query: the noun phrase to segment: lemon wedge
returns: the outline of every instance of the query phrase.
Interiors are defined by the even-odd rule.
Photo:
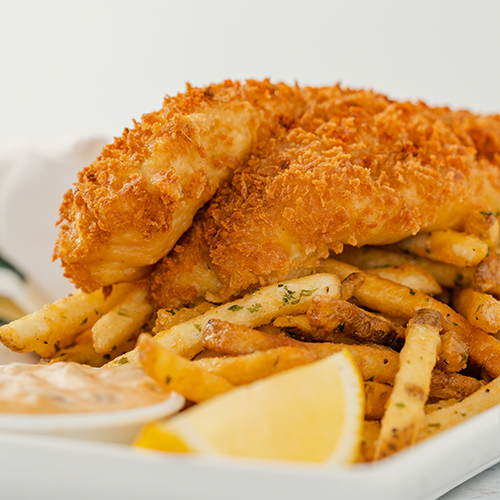
[[[249,385],[240,387],[187,410],[166,421],[148,425],[142,432],[135,444],[142,447],[174,452],[193,452],[270,459],[321,462],[340,464],[352,463],[356,459],[361,441],[364,412],[364,388],[357,366],[347,350],[328,358],[272,376]]]

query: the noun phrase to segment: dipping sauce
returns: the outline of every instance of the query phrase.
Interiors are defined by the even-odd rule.
[[[50,365],[35,365],[16,363],[0,367],[0,413],[31,413],[43,414],[93,412],[127,409],[159,403],[169,398],[170,394],[161,389],[141,368],[130,365],[101,369],[70,362],[58,362]]]

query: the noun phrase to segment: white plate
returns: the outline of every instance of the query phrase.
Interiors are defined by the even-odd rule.
[[[480,472],[500,461],[500,405],[452,429],[381,462],[342,469],[323,468],[306,464],[290,464],[220,458],[214,459],[183,455],[167,454],[120,445],[97,443],[50,437],[0,433],[0,498],[7,500],[46,499],[95,500],[99,499],[118,500],[190,499],[211,500],[291,500],[298,499],[317,500],[327,498],[345,500],[367,498],[371,500],[428,500],[435,499]]]

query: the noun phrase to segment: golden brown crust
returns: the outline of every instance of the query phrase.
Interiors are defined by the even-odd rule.
[[[315,267],[319,259],[332,252],[341,252],[344,245],[389,244],[419,231],[459,226],[472,207],[479,206],[498,211],[500,190],[499,155],[495,148],[500,142],[500,120],[498,116],[478,117],[466,112],[453,112],[446,108],[430,108],[424,104],[398,103],[372,92],[344,90],[337,86],[319,89],[304,89],[308,109],[287,134],[272,139],[263,150],[237,169],[232,181],[220,188],[206,212],[195,225],[200,236],[196,239],[195,248],[202,247],[224,288],[219,296],[224,299],[250,288],[279,280]],[[176,271],[182,274],[183,264],[177,259]],[[161,303],[160,287],[155,290]],[[183,252],[192,253],[184,244]]]
[[[149,114],[104,150],[99,158],[80,174],[76,189],[67,193],[61,208],[61,235],[54,255],[62,260],[68,277],[86,291],[112,282],[142,278],[170,249],[191,224],[195,211],[212,198],[210,205],[183,240],[159,266],[152,278],[152,295],[158,304],[169,306],[196,302],[207,293],[217,294],[220,301],[250,288],[308,272],[331,252],[342,252],[343,245],[388,244],[420,231],[460,226],[473,205],[497,212],[500,208],[500,116],[476,116],[466,111],[453,112],[447,108],[431,108],[422,103],[396,102],[370,91],[344,89],[340,87],[302,88],[253,81],[243,84],[228,81],[202,90],[189,87],[185,94],[166,99],[162,110]],[[210,266],[210,272],[204,275],[203,267]],[[196,275],[189,283],[189,272]],[[212,199],[216,187],[223,185]]]
[[[103,148],[99,158],[79,174],[75,190],[67,192],[60,210],[60,235],[53,258],[61,258],[67,276],[79,287],[87,291],[118,281],[134,279],[143,273],[139,268],[153,264],[166,254],[189,225],[196,211],[210,199],[221,181],[229,177],[234,167],[247,159],[249,154],[278,129],[292,122],[303,110],[303,99],[298,88],[264,82],[249,81],[245,84],[227,81],[204,89],[189,88],[185,94],[166,98],[161,110],[145,115],[112,144]]]

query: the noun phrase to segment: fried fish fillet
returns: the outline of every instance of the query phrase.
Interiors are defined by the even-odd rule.
[[[398,103],[373,92],[345,90],[338,87],[302,90],[307,104],[305,112],[285,135],[270,140],[265,148],[237,169],[232,180],[224,184],[171,253],[160,262],[150,279],[152,297],[158,305],[179,306],[195,302],[208,294],[210,300],[224,300],[256,287],[287,278],[309,273],[331,252],[340,253],[345,244],[356,246],[390,244],[422,231],[461,227],[465,217],[474,209],[498,212],[500,207],[500,116],[477,116],[464,111],[453,112],[446,108],[431,108],[422,103]]]
[[[286,128],[304,112],[305,101],[299,87],[253,81],[241,84],[228,81],[203,89],[189,88],[185,94],[166,98],[161,110],[143,116],[141,121],[104,149],[98,159],[80,173],[74,189],[67,192],[60,210],[60,234],[54,253],[54,259],[60,258],[67,277],[79,288],[88,292],[116,282],[134,280],[147,274],[155,263],[168,253],[181,235],[188,229],[197,210],[211,199],[221,182],[230,178],[235,167],[244,162],[282,128]]]

